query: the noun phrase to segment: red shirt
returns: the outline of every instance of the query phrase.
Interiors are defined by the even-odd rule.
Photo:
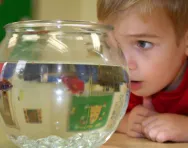
[[[184,115],[188,115],[188,66],[186,70],[182,81],[178,88],[172,91],[162,91],[152,96],[152,103],[156,111],[160,113],[174,113]],[[129,104],[127,111],[128,112],[132,110],[135,106],[142,104],[144,98],[136,96],[133,94],[131,94]]]
[[[0,72],[1,72],[3,67],[3,63],[0,63]]]

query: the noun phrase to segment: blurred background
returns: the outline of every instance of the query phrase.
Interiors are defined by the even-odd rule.
[[[5,24],[17,21],[24,20],[36,19],[47,20],[57,19],[68,20],[82,20],[97,21],[96,16],[96,0],[0,0],[0,42],[4,36],[5,35],[4,28],[3,28]]]

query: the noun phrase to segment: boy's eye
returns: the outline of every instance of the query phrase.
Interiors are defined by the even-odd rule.
[[[152,48],[153,46],[154,45],[150,42],[144,41],[139,40],[141,41],[137,41],[137,45],[139,48],[148,49]]]

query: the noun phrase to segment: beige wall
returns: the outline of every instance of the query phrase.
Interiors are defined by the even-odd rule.
[[[96,0],[52,0],[38,0],[36,5],[34,6],[34,10],[35,18],[37,19],[41,19],[46,20],[53,19],[74,20],[85,20],[96,21]]]
[[[81,14],[80,18],[84,20],[97,21],[96,16],[96,0],[77,0],[81,2]]]

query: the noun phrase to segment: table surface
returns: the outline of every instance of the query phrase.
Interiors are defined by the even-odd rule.
[[[188,143],[173,143],[163,144],[152,142],[148,140],[144,139],[141,139],[131,138],[123,134],[121,134],[115,133],[105,145],[100,148],[133,148],[137,147],[142,148],[188,148]],[[8,140],[4,132],[0,129],[0,148],[16,148],[16,147],[13,143]]]
[[[149,140],[145,139],[131,138],[123,134],[121,134],[115,133],[105,145],[100,148],[137,148],[135,147],[142,148],[188,148],[188,143],[159,143],[153,142]]]

